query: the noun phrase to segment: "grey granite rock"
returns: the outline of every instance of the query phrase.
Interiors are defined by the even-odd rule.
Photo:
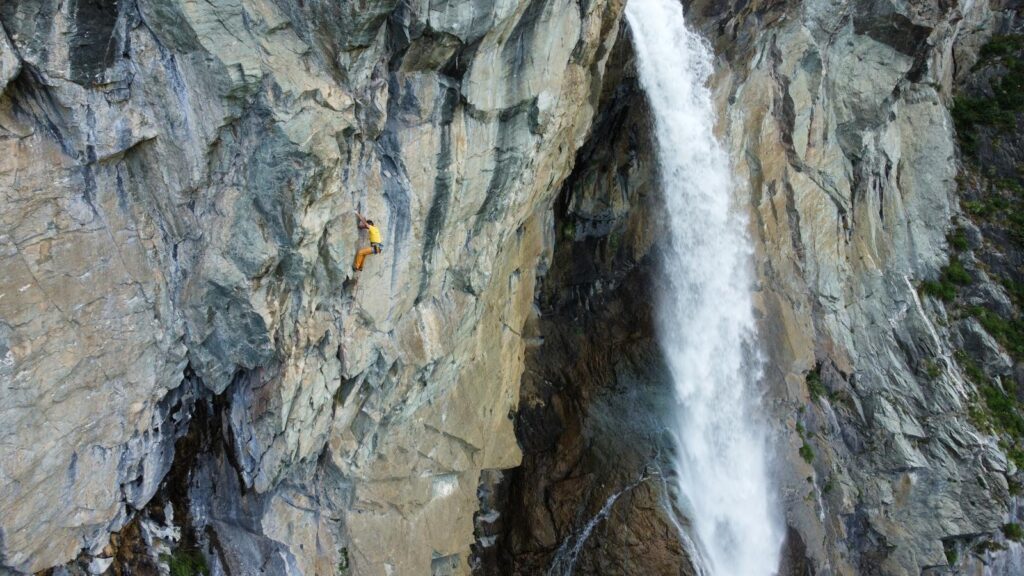
[[[358,574],[424,573],[436,557],[450,558],[457,572],[465,572],[480,470],[513,466],[519,457],[508,414],[515,410],[524,344],[519,336],[531,305],[545,211],[587,133],[622,2],[373,2],[333,4],[270,0],[66,2],[44,0],[0,5],[0,197],[0,400],[3,425],[0,429],[0,565],[31,572],[97,552],[159,489],[188,421],[195,390],[181,392],[184,381],[201,383],[203,402],[218,396],[233,474],[208,474],[211,490],[194,493],[196,511],[217,511],[234,490],[245,506],[190,521],[216,532],[232,573],[246,573],[260,558],[283,558],[289,571],[332,574],[343,548]],[[357,286],[347,268],[360,241],[352,211],[358,209],[376,219],[385,235],[385,252],[371,258]],[[349,487],[347,499],[318,489],[325,475]]]
[[[636,124],[590,130],[594,118],[624,117],[597,108],[617,86],[630,57],[608,63],[620,33],[621,0],[496,0],[321,2],[294,0],[71,0],[0,2],[0,546],[0,572],[28,573],[80,559],[66,571],[104,568],[109,538],[151,504],[171,505],[187,539],[203,549],[215,573],[335,574],[340,564],[355,574],[467,573],[480,480],[521,463],[513,427],[528,350],[538,348],[538,276],[575,286],[552,266],[558,235],[581,251],[572,308],[618,327],[637,288],[625,289],[617,257],[636,264],[650,253],[651,198],[639,208],[621,189],[645,178]],[[790,531],[786,566],[823,574],[913,574],[947,563],[945,551],[995,533],[1009,517],[1014,466],[967,415],[976,393],[956,352],[966,350],[1000,383],[1024,378],[990,334],[917,289],[950,261],[947,234],[959,214],[957,152],[949,106],[961,83],[987,84],[969,70],[986,38],[1015,17],[1002,3],[915,0],[694,2],[685,7],[720,55],[714,86],[722,117],[720,133],[732,151],[757,248],[758,306],[770,368],[764,383]],[[665,530],[673,514],[637,514],[662,502],[668,490],[645,484],[609,522],[608,541],[664,568],[687,566],[671,537],[657,550],[636,543],[645,530]],[[529,536],[551,551],[575,526],[566,519],[593,506],[572,492],[589,483],[563,474],[565,461],[549,463],[562,498]],[[584,433],[601,457],[576,452],[572,462],[600,463],[628,443],[611,435],[622,394],[593,395],[594,414],[559,414],[568,422],[590,422]],[[357,280],[348,269],[360,239],[352,210],[374,217],[386,237]],[[1013,303],[985,274],[993,260],[967,261],[978,282],[963,298],[1011,312]],[[616,555],[595,545],[584,558],[588,572],[641,569],[638,556]],[[541,441],[553,437],[543,410],[525,407]],[[551,207],[583,148],[584,164],[568,184],[568,205]],[[985,246],[987,230],[964,226],[971,249]],[[811,398],[805,377],[817,373],[827,393]],[[598,164],[606,157],[628,160],[623,175]],[[808,432],[813,462],[797,456]],[[631,382],[638,371],[622,369],[614,377]]]

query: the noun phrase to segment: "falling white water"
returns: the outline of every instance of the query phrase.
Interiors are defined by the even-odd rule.
[[[1011,541],[1006,541],[1002,543],[1007,549],[1003,551],[985,553],[986,561],[980,572],[985,576],[1019,576],[1024,573],[1024,545]]]
[[[635,486],[635,484],[626,489],[612,494],[599,511],[586,525],[578,536],[567,539],[559,548],[554,555],[552,563],[547,572],[547,576],[571,576],[583,547],[589,538],[595,527],[607,517],[618,498],[626,491]]]
[[[729,157],[714,135],[715,113],[707,82],[712,70],[710,50],[698,35],[687,29],[679,0],[630,0],[625,13],[635,42],[640,80],[654,113],[657,154],[669,228],[666,232],[665,282],[670,287],[659,297],[659,338],[674,380],[678,402],[677,430],[679,487],[692,522],[704,571],[715,576],[758,576],[775,574],[779,564],[782,531],[774,511],[766,455],[765,429],[759,424],[757,390],[761,368],[756,354],[750,263],[752,251],[745,232],[746,222],[734,205]]]

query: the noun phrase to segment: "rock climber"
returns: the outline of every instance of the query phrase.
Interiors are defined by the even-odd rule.
[[[374,224],[374,220],[368,220],[360,213],[356,212],[359,221],[358,228],[367,230],[370,246],[361,248],[357,253],[352,267],[354,271],[362,271],[366,256],[373,254],[380,254],[383,250],[383,245],[381,232]]]

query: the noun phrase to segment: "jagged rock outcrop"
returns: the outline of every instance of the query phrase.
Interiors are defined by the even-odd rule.
[[[243,573],[249,564],[272,560],[302,574],[331,574],[343,559],[359,574],[465,572],[480,470],[513,466],[520,460],[511,425],[523,363],[522,325],[530,314],[549,205],[587,135],[622,2],[306,2],[289,0],[62,2],[43,0],[0,5],[0,139],[5,150],[0,161],[0,399],[3,423],[0,444],[0,565],[30,572],[102,551],[108,537],[157,494],[197,400],[204,407],[218,394],[222,458],[208,458],[190,474],[187,505],[198,536],[218,568]],[[369,213],[385,232],[386,252],[371,259],[357,286],[347,269],[358,242],[352,210]]]

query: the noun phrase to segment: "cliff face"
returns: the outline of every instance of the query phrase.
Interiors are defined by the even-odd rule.
[[[1003,3],[877,2],[698,2],[686,3],[688,20],[703,31],[718,55],[715,83],[722,137],[729,146],[741,184],[739,202],[750,210],[758,279],[757,303],[766,368],[762,404],[772,422],[780,496],[789,527],[782,574],[940,574],[950,565],[973,574],[984,562],[996,575],[1020,570],[1015,496],[1019,489],[1021,352],[1020,243],[1020,112],[1018,6]],[[631,493],[672,443],[656,435],[658,409],[670,396],[650,326],[650,299],[637,298],[636,285],[649,295],[657,285],[658,224],[641,192],[658,167],[650,165],[649,118],[641,105],[622,110],[620,100],[637,101],[628,45],[612,62],[593,142],[584,148],[556,206],[556,229],[573,231],[556,239],[556,263],[540,288],[541,301],[551,303],[544,346],[529,355],[517,431],[525,454],[523,467],[496,492],[508,501],[492,573],[532,573],[564,565],[565,550],[589,535],[572,558],[576,573],[612,573],[639,562],[663,568],[665,556],[681,558],[675,529],[658,520],[674,514],[670,506],[645,504],[643,495],[620,498],[603,514],[609,495]],[[627,408],[609,409],[617,396],[633,396]]]
[[[957,229],[971,225],[961,211],[957,133],[950,109],[963,79],[989,35],[1012,24],[1017,14],[994,3],[875,2],[809,2],[795,8],[769,4],[737,10],[697,6],[692,11],[713,20],[719,31],[711,36],[729,61],[720,81],[725,136],[740,174],[748,180],[760,285],[759,297],[768,362],[766,406],[781,426],[783,498],[789,524],[800,534],[815,567],[838,573],[916,574],[975,553],[985,556],[988,537],[1001,541],[1000,527],[1010,520],[1010,489],[1017,467],[1003,455],[1020,441],[987,423],[996,404],[970,367],[983,362],[1004,385],[998,394],[1013,403],[1013,362],[974,318],[959,314],[939,296],[936,283],[967,284],[964,296],[985,307],[1008,301],[1002,286],[961,252]],[[1009,318],[1020,314],[1012,307],[1004,310]]]
[[[648,112],[638,89],[621,0],[465,0],[418,2],[37,0],[0,3],[0,570],[35,571],[76,560],[71,570],[151,570],[160,550],[182,563],[202,552],[217,573],[398,574],[515,573],[690,573],[683,516],[672,503],[671,389],[652,328],[662,223]],[[685,11],[715,47],[721,136],[731,150],[756,249],[757,301],[766,366],[763,405],[774,426],[775,466],[789,530],[783,574],[913,574],[1005,562],[1023,459],[1021,332],[1021,103],[1010,96],[1020,75],[1019,9],[1014,2],[903,0],[692,1]],[[359,242],[353,209],[378,221],[386,244],[356,281],[348,267]]]
[[[484,505],[501,512],[496,523],[477,523],[480,539],[494,542],[480,572],[488,574],[693,574],[676,526],[687,522],[675,507],[673,488],[673,388],[654,333],[655,294],[659,288],[659,231],[666,227],[657,181],[649,112],[637,82],[628,30],[624,24],[608,64],[599,112],[589,142],[580,150],[574,170],[554,203],[554,250],[538,286],[539,322],[531,325],[537,343],[528,349],[515,430],[524,454],[523,463],[487,488],[494,494]]]
[[[321,2],[244,0],[239,2],[39,1],[0,5],[0,123],[4,150],[0,162],[0,344],[3,422],[0,455],[0,551],[4,567],[31,572],[72,560],[83,551],[105,559],[107,538],[152,501],[171,467],[184,466],[171,514],[223,570],[241,574],[256,568],[330,574],[341,564],[364,574],[465,572],[480,470],[515,466],[520,457],[512,429],[524,348],[521,329],[532,308],[535,272],[547,226],[546,211],[588,131],[606,59],[621,11],[621,2]],[[357,285],[351,278],[349,262],[359,244],[353,209],[374,218],[385,234],[385,254],[371,257]],[[175,460],[175,442],[185,434],[194,412],[212,434],[179,443],[193,458]]]

